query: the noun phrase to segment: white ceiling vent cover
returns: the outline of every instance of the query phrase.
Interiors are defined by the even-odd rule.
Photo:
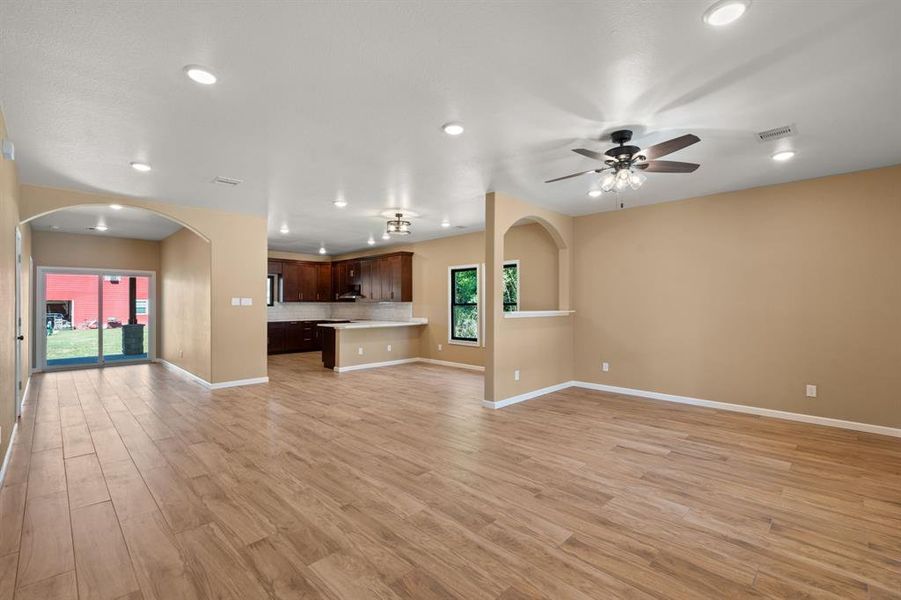
[[[756,133],[759,142],[768,142],[794,136],[797,132],[795,125],[785,125],[778,127]]]
[[[214,177],[213,183],[221,184],[226,185],[232,186],[236,186],[244,182],[243,180],[220,176]]]

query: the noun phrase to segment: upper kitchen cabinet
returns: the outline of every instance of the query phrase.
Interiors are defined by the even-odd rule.
[[[331,269],[330,263],[285,260],[279,261],[269,260],[269,273],[281,273],[282,279],[282,302],[326,302],[332,300]],[[276,262],[279,266],[275,266]]]
[[[269,259],[268,273],[282,276],[282,302],[334,302],[340,295],[353,290],[363,293],[362,301],[387,302],[412,302],[412,252],[397,252],[388,254],[331,262],[318,262]]]
[[[332,264],[335,275],[335,293],[340,294],[358,286],[364,297],[362,301],[389,302],[412,302],[412,252],[397,252],[384,255],[364,257],[346,261],[337,261]]]
[[[332,273],[332,267],[331,263],[317,263],[317,301],[331,301],[333,298]]]

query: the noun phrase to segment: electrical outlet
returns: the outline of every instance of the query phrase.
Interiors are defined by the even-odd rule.
[[[810,398],[816,398],[817,396],[817,386],[815,385],[807,384],[806,387],[806,396]]]
[[[439,352],[443,350],[443,344],[438,344],[438,350]]]
[[[609,370],[609,363],[605,362],[603,362],[602,365],[602,371],[604,372],[608,372]]]
[[[363,347],[358,347],[358,355],[362,355],[364,354]]]
[[[184,353],[183,349],[179,348],[178,350],[178,354],[179,358],[183,358],[184,354]]]
[[[519,381],[520,379],[520,371],[521,370],[517,369],[515,370],[514,371],[514,381]]]
[[[387,346],[387,351],[390,352],[392,351],[392,347],[389,343]]]

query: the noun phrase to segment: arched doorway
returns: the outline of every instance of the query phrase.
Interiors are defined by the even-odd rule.
[[[48,370],[150,362],[162,356],[162,341],[167,337],[165,313],[170,311],[173,323],[192,314],[187,330],[203,320],[209,329],[209,244],[206,239],[166,215],[133,206],[113,204],[90,204],[61,208],[29,219],[34,265],[34,298],[32,323],[34,336],[33,365],[40,370]],[[177,286],[186,281],[196,282],[197,277],[167,276],[165,265],[166,249],[170,242],[184,249],[183,237],[195,238],[198,245],[206,249],[199,268],[206,280],[207,296],[178,292]],[[161,297],[177,302],[198,304],[165,312]],[[167,282],[174,284],[167,294],[161,294],[161,288]],[[191,345],[179,343],[180,354]],[[178,260],[180,268],[192,261]],[[185,257],[185,251],[178,251],[179,258]],[[208,350],[203,353],[208,363]],[[207,334],[196,337],[208,339]]]

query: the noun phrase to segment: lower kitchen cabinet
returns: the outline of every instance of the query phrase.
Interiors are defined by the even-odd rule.
[[[322,328],[317,326],[324,321],[316,320],[269,322],[267,327],[268,337],[268,342],[267,346],[269,354],[291,353],[317,351],[322,350]]]

